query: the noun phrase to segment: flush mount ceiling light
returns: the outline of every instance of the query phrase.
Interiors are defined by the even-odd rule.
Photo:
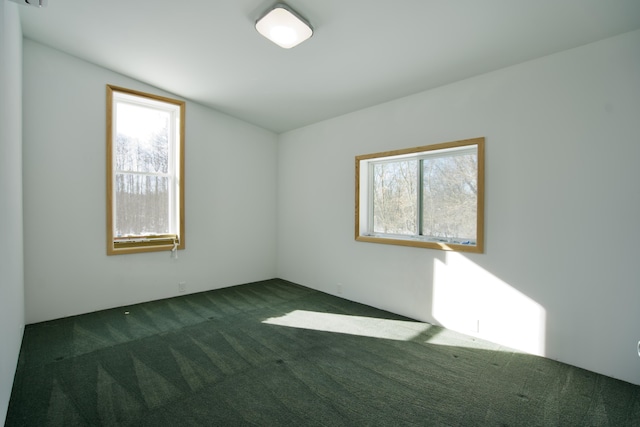
[[[282,3],[277,3],[260,18],[256,22],[255,27],[258,32],[266,38],[278,45],[287,49],[294,47],[312,36],[313,30],[310,24],[301,16],[287,5]]]

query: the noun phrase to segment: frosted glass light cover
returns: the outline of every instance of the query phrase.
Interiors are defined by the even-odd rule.
[[[255,26],[257,31],[266,38],[278,45],[287,49],[294,47],[312,36],[313,31],[310,25],[294,12],[283,5],[277,5],[271,10],[265,16],[257,21]]]

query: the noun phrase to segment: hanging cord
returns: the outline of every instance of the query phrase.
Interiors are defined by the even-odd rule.
[[[171,258],[176,259],[178,259],[178,253],[177,251],[178,247],[178,243],[177,238],[175,241],[174,239],[173,247],[171,250]]]

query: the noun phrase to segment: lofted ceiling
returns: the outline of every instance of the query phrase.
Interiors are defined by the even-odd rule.
[[[254,21],[276,0],[49,0],[47,8],[20,6],[23,36],[259,126],[279,133],[380,103],[640,28],[640,0],[397,0],[290,0],[285,2],[310,21],[316,31],[311,39],[291,50],[282,49],[260,36],[254,28]]]

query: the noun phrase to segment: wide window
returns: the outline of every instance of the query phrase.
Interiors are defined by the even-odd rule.
[[[108,85],[107,90],[107,253],[111,255],[125,253],[183,249],[185,245],[184,232],[184,127],[185,103],[181,101]]]
[[[356,240],[360,241],[472,252],[483,252],[484,222],[484,137],[388,152],[356,156]]]

